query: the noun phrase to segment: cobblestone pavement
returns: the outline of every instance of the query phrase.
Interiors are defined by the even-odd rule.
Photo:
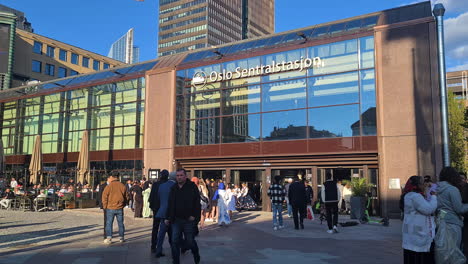
[[[237,214],[233,223],[228,228],[210,224],[202,231],[197,239],[200,249],[202,259],[201,263],[250,263],[254,264],[287,263],[313,263],[317,264],[336,263],[365,263],[394,264],[402,262],[401,237],[401,221],[392,219],[390,227],[375,225],[362,225],[341,228],[338,234],[326,234],[326,223],[320,224],[320,221],[306,221],[304,230],[294,230],[291,218],[285,218],[286,229],[273,231],[271,224],[271,213],[257,212],[243,212]],[[0,211],[0,264],[17,264],[60,263],[83,264],[106,263],[118,264],[123,263],[170,263],[170,250],[165,243],[166,258],[157,259],[150,253],[149,244],[152,223],[150,219],[134,219],[130,211],[125,211],[126,242],[122,244],[116,243],[107,246],[102,243],[102,212],[97,209],[76,209],[56,212],[36,212]],[[191,254],[187,253],[182,256],[181,263],[193,263]],[[115,223],[114,231],[118,231]]]

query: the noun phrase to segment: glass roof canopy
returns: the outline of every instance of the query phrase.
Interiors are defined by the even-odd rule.
[[[76,76],[59,79],[54,80],[46,82],[33,84],[31,85],[8,89],[9,90],[0,91],[0,100],[22,96],[37,93],[42,91],[49,90],[60,89],[69,86],[74,86],[86,83],[90,83],[94,81],[103,80],[115,77],[143,73],[153,68],[158,62],[157,59],[139,64],[135,64],[125,67],[113,68],[103,71],[87,74],[76,75]]]
[[[181,64],[190,63],[196,61],[215,58],[221,54],[224,56],[257,49],[282,45],[301,40],[311,40],[359,31],[369,29],[377,25],[380,14],[378,14],[343,22],[338,22],[333,24],[319,25],[314,27],[287,33],[240,43],[239,44],[229,45],[191,53],[183,60]]]

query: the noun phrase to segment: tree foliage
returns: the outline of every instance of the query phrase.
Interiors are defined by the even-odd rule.
[[[451,165],[459,171],[466,172],[466,144],[467,144],[465,136],[465,126],[467,126],[466,116],[467,114],[462,100],[457,100],[452,92],[448,92],[448,104],[449,138],[450,138],[449,145],[450,149]]]

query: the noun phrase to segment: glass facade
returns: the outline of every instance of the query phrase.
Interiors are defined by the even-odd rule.
[[[81,144],[81,138],[84,130],[88,130],[90,134],[89,138],[91,151],[141,148],[144,119],[144,105],[145,83],[143,78],[95,86],[36,97],[18,100],[0,104],[0,131],[7,155],[31,154],[36,134],[42,136],[42,153],[78,152]]]
[[[177,101],[176,144],[180,146],[225,143],[345,137],[376,135],[376,110],[374,58],[374,37],[366,37],[294,50],[234,61],[177,71]],[[309,67],[301,71],[292,67],[288,68],[288,63],[316,57],[321,59],[322,64],[315,67]],[[201,72],[205,73],[205,85],[191,85],[194,75]],[[219,72],[218,77],[224,81],[209,81],[213,72]],[[233,78],[237,71],[245,71],[244,78]],[[266,66],[278,64],[276,71],[268,72]]]

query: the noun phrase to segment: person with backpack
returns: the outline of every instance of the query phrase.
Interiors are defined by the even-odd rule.
[[[338,233],[338,227],[337,229],[338,219],[338,203],[340,198],[341,200],[341,195],[340,190],[336,181],[334,181],[331,173],[327,171],[326,176],[326,180],[322,186],[321,193],[322,201],[324,202],[326,211],[326,216],[328,227],[328,233],[330,234],[334,233]]]

